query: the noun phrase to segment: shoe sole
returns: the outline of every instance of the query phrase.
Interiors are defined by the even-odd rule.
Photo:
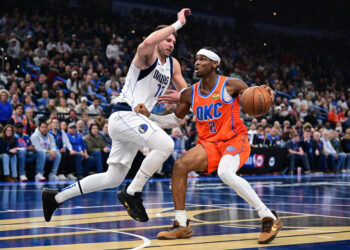
[[[274,240],[277,235],[282,228],[281,228],[277,230],[276,234],[273,235],[269,238],[264,241],[258,241],[259,244],[265,244],[269,243]]]
[[[133,211],[128,204],[126,200],[127,200],[124,195],[123,193],[118,193],[117,196],[121,204],[123,204],[127,211],[127,212],[131,218],[132,218],[137,221],[142,222],[146,222],[150,219],[148,217],[146,218],[139,218]]]
[[[191,238],[193,236],[193,232],[190,236],[186,236],[173,238],[161,237],[157,237],[158,240],[171,240],[182,239]]]
[[[46,190],[48,189],[44,188],[42,192],[42,204],[44,216],[46,222],[49,222],[50,221],[52,216],[50,216],[50,217],[45,214],[48,212],[44,205],[44,204],[46,200]]]

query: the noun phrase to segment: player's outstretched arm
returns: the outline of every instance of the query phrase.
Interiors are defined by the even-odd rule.
[[[138,104],[134,109],[135,112],[140,113],[144,115],[154,121],[162,128],[172,128],[177,127],[181,125],[183,119],[189,111],[191,106],[192,90],[192,88],[187,88],[181,95],[179,104],[178,104],[174,113],[162,116],[158,115],[152,114],[151,115],[144,104]]]
[[[191,14],[190,9],[185,8],[181,10],[178,14],[178,21],[173,24],[166,27],[162,29],[156,31],[152,33],[138,46],[137,51],[137,55],[141,57],[153,56],[156,45],[165,39],[170,35],[182,27],[186,22],[186,15],[190,15]]]

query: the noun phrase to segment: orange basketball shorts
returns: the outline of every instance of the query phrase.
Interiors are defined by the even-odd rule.
[[[247,134],[239,134],[230,140],[213,142],[203,141],[199,141],[196,143],[202,145],[206,151],[207,155],[208,167],[206,171],[203,173],[208,174],[217,169],[220,161],[223,156],[228,154],[234,156],[239,154],[240,158],[240,164],[239,168],[242,167],[249,157],[251,151]]]

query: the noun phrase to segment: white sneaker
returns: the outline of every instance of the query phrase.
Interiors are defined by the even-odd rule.
[[[347,173],[347,170],[346,169],[342,169],[341,172],[342,173]]]
[[[61,174],[57,176],[59,181],[67,181],[68,180],[66,176],[63,174]]]
[[[43,173],[39,173],[35,175],[35,181],[39,182],[43,181],[46,181],[46,178],[41,174]]]
[[[190,177],[195,178],[199,176],[195,171],[191,171],[188,175],[188,177]]]
[[[27,175],[20,175],[20,182],[27,182],[28,180],[29,179],[25,176]]]
[[[49,181],[58,181],[59,180],[58,176],[53,173],[50,173],[48,177]]]
[[[77,180],[77,177],[75,176],[71,173],[67,175],[68,180]]]

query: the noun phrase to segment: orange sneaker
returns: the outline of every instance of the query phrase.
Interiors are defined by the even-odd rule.
[[[173,226],[169,230],[165,231],[159,232],[157,236],[157,239],[162,240],[168,240],[177,239],[190,238],[193,234],[193,232],[190,226],[189,221],[188,219],[186,225],[188,226],[184,227],[180,226],[178,221],[176,220],[175,219]]]
[[[272,211],[272,213],[276,216],[277,220],[274,221],[273,218],[269,217],[264,217],[262,220],[262,230],[259,238],[258,241],[259,244],[266,244],[274,240],[274,239],[278,233],[282,228],[283,224],[279,218],[278,217],[275,211]]]

